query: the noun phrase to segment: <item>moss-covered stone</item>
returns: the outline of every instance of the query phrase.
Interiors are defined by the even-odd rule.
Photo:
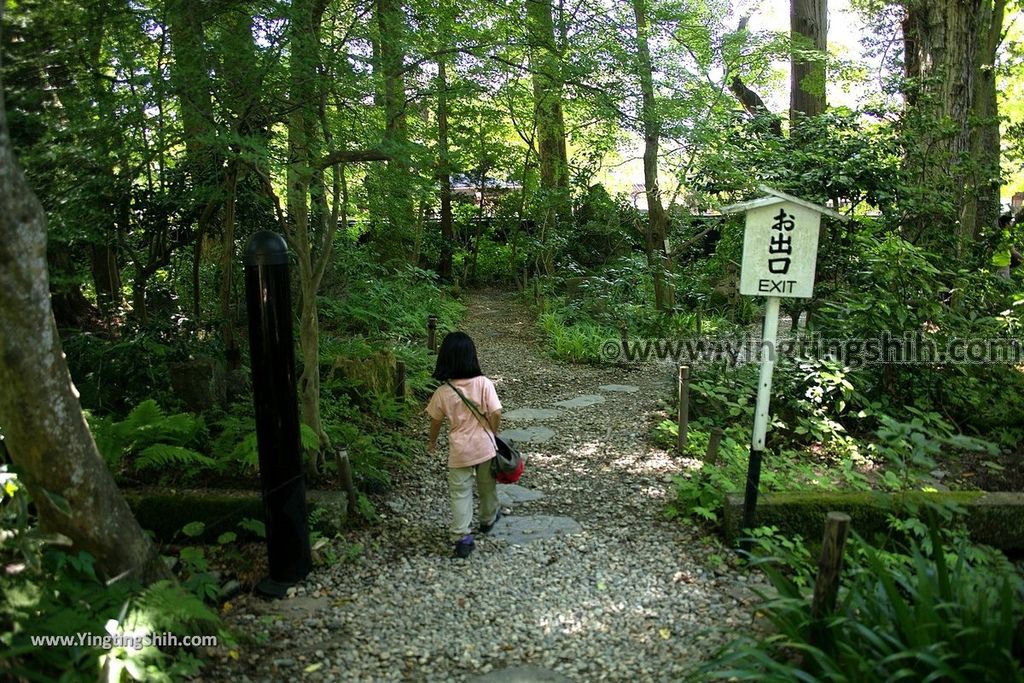
[[[252,534],[239,527],[239,522],[247,518],[264,521],[264,509],[261,494],[257,491],[216,491],[186,490],[182,491],[127,491],[124,496],[143,529],[153,532],[159,542],[184,542],[186,538],[180,531],[186,524],[199,521],[205,525],[203,533],[188,542],[214,542],[222,533],[233,532],[240,538],[253,538]],[[329,536],[343,530],[347,518],[347,499],[341,491],[308,491],[307,505],[314,530]]]
[[[378,350],[368,355],[360,357],[348,357],[340,356],[335,359],[323,383],[327,384],[336,375],[352,385],[370,393],[385,395],[393,394],[395,390],[395,375],[397,360],[390,350]]]
[[[966,525],[975,541],[1005,550],[1024,550],[1024,493],[990,493],[973,491],[969,492],[911,492],[901,493],[861,492],[805,492],[764,494],[759,497],[755,522],[757,526],[774,526],[787,535],[800,535],[813,543],[822,533],[825,517],[829,511],[840,511],[851,515],[851,528],[866,537],[888,532],[887,515],[917,504],[927,503],[943,505],[954,504],[967,510]],[[723,517],[723,534],[731,544],[741,536],[743,501],[742,495],[727,495]]]

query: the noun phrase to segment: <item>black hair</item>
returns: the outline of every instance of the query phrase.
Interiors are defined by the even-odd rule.
[[[467,379],[482,375],[474,343],[469,335],[459,330],[446,335],[439,350],[433,377],[440,382],[453,379]]]

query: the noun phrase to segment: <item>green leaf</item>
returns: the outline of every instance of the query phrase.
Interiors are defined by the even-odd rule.
[[[66,516],[70,516],[72,512],[70,504],[67,499],[62,496],[47,489],[42,489],[47,498],[60,512]]]
[[[182,533],[191,538],[199,537],[205,530],[205,523],[198,521],[193,521],[182,527]]]

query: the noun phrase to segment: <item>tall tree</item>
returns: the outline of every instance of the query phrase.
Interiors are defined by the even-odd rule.
[[[998,162],[999,148],[994,73],[984,74],[985,69],[990,71],[1001,36],[1005,0],[906,0],[903,25],[905,73],[908,79],[907,106],[921,124],[915,134],[915,147],[908,151],[907,163],[936,197],[952,197],[953,216],[938,210],[921,212],[916,221],[919,233],[928,233],[949,220],[957,221],[955,253],[963,255],[983,225],[994,227],[998,212]]]
[[[643,160],[646,196],[648,205],[648,217],[646,235],[646,247],[648,260],[653,272],[656,309],[669,310],[674,304],[674,294],[667,277],[671,263],[665,244],[668,230],[668,217],[663,205],[658,177],[659,149],[661,130],[661,119],[655,98],[653,79],[653,68],[649,43],[650,27],[646,0],[633,0],[636,34],[636,74],[641,90],[641,114],[644,142]]]
[[[91,436],[68,371],[50,303],[45,212],[16,163],[7,126],[2,83],[0,75],[0,417],[7,448],[35,502],[43,529],[67,535],[76,547],[93,555],[101,572],[108,578],[134,577],[149,581],[170,576],[167,568],[129,510]],[[0,32],[5,7],[0,3]]]
[[[534,116],[541,185],[541,198],[543,213],[541,242],[543,251],[538,266],[549,273],[554,265],[548,244],[557,225],[570,219],[569,175],[563,107],[563,84],[561,50],[556,40],[552,0],[526,0],[528,34],[534,101]]]
[[[378,201],[383,204],[384,225],[380,226],[376,239],[381,255],[388,261],[407,259],[412,252],[412,237],[415,215],[408,156],[409,132],[408,128],[405,54],[407,38],[406,18],[401,0],[375,0],[376,38],[375,42],[377,79],[380,90],[377,97],[383,108],[384,120],[383,145],[391,157],[376,189],[379,194]]]
[[[828,16],[827,0],[791,0],[791,33],[794,51],[791,60],[790,115],[791,129],[798,115],[814,116],[824,112],[826,105],[826,70],[825,59],[827,46]],[[809,57],[806,53],[811,49],[817,54]]]
[[[252,33],[252,14],[243,2],[226,15],[221,33],[219,73],[231,132],[229,148],[232,155],[225,172],[221,244],[219,300],[219,312],[222,342],[232,365],[239,363],[238,342],[235,335],[235,313],[232,305],[235,268],[236,212],[239,178],[244,168],[241,162],[243,155],[259,157],[264,155],[269,136],[260,85],[261,77],[256,67],[259,63],[257,48]]]
[[[441,254],[438,268],[439,276],[444,280],[450,280],[452,275],[453,241],[454,234],[453,229],[451,163],[449,146],[447,56],[442,52],[437,59],[437,117],[438,139],[438,176],[440,187],[440,214]]]
[[[997,230],[1000,210],[1000,159],[1001,147],[1000,124],[996,83],[998,50],[1002,40],[1006,0],[995,0],[991,2],[982,2],[978,22],[979,29],[977,50],[974,69],[975,73],[973,101],[973,124],[970,143],[970,156],[973,162],[970,172],[970,184],[975,190],[966,194],[962,220],[961,239],[969,243],[985,233],[991,234]]]
[[[325,3],[320,0],[296,0],[292,3],[289,32],[290,57],[288,135],[289,163],[287,169],[288,238],[297,255],[300,296],[300,351],[303,367],[299,382],[302,421],[316,432],[320,440],[320,449],[314,460],[314,469],[318,471],[329,441],[321,421],[320,413],[319,325],[316,295],[324,267],[315,261],[310,219],[309,196],[315,173],[314,163],[319,159],[321,148],[317,128],[316,108],[321,99],[318,73],[320,62],[320,31]]]
[[[220,160],[213,140],[215,133],[211,68],[204,27],[209,15],[206,3],[195,0],[169,0],[167,15],[168,28],[175,57],[171,71],[172,82],[178,97],[186,151],[185,165],[192,180],[197,227],[194,242],[192,281],[193,314],[197,319],[200,314],[200,269],[204,239],[209,232],[214,214],[213,206],[219,199],[215,194],[220,172]]]

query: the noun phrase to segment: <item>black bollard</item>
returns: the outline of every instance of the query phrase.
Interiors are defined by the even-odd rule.
[[[305,484],[300,445],[300,427],[297,400],[287,243],[278,233],[263,230],[252,236],[245,253],[245,275],[256,427],[261,481],[264,506],[269,575],[256,586],[257,591],[267,596],[284,597],[288,587],[303,579],[312,567],[307,517]]]

